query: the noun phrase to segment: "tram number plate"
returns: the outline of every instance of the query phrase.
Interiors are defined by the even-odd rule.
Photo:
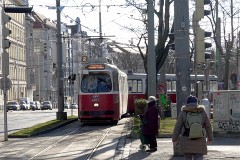
[[[93,97],[92,95],[92,101],[94,102],[98,102],[99,100],[99,96],[98,95],[94,95]]]

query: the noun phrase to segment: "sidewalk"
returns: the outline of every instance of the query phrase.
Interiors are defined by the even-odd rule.
[[[145,160],[160,160],[158,159],[165,160],[184,160],[184,158],[182,157],[177,157],[173,156],[173,146],[171,140],[171,138],[159,138],[157,139],[158,143],[158,151],[151,153],[149,153],[145,151],[140,149],[139,147],[141,143],[139,139],[134,139],[130,138],[131,140],[131,144],[126,144],[124,148],[125,151],[129,151],[129,155],[122,158],[123,159],[140,160],[144,159]],[[224,137],[216,137],[215,136],[214,141],[211,145],[208,146],[208,155],[204,155],[205,159],[211,160],[214,159],[218,160],[220,159],[229,160],[233,160],[240,159],[240,153],[239,155],[240,145],[240,139],[236,137],[230,137],[232,138]]]
[[[171,160],[184,160],[184,156],[178,156],[174,155],[173,145],[172,140],[172,135],[161,135],[157,138],[158,150],[155,152],[150,153],[140,148],[141,143],[140,139],[133,136],[131,136],[131,131],[125,129],[124,133],[120,139],[119,143],[121,143],[116,149],[115,155],[113,159],[116,160]],[[214,140],[211,145],[208,145],[208,154],[203,156],[207,160],[213,160],[211,159],[220,160],[220,159],[227,160],[240,160],[240,153],[239,155],[240,147],[240,135],[234,134],[236,135],[232,135],[226,134],[228,135],[218,135],[214,136]],[[117,156],[116,157],[116,153],[119,153],[120,151],[122,155],[121,157]],[[125,143],[123,145],[122,141],[124,139]],[[145,148],[148,149],[148,147]],[[130,120],[129,118],[128,121]]]

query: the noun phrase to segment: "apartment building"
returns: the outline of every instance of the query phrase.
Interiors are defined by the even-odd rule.
[[[35,85],[36,83],[36,90],[33,91],[33,100],[46,101],[46,100],[53,101],[53,102],[57,101],[55,94],[55,90],[53,90],[57,87],[56,80],[56,76],[53,65],[54,61],[56,64],[56,30],[56,24],[41,14],[33,11],[32,16],[34,20],[33,25],[33,31],[32,35],[33,49],[34,50],[32,55],[31,66],[29,63],[29,65],[34,72],[34,74],[30,74],[29,77],[29,83],[30,85],[32,80]]]
[[[10,48],[6,50],[9,54],[9,74],[8,78],[11,79],[12,83],[12,87],[8,90],[8,100],[17,100],[21,97],[22,97],[26,96],[27,92],[26,71],[26,56],[25,47],[26,49],[25,43],[26,39],[25,38],[25,24],[26,14],[24,13],[6,13],[11,17],[11,21],[5,25],[11,30],[11,35],[7,38],[10,40],[11,44]],[[23,0],[3,0],[1,4],[1,9],[3,9],[3,3],[7,6],[16,6],[27,5],[27,1]],[[1,106],[3,104],[3,100],[1,97],[0,102]],[[2,48],[4,47],[1,47],[1,54],[2,52]],[[2,27],[1,25],[1,29],[2,31]]]
[[[8,101],[17,101],[22,97],[29,97],[31,101],[40,100],[38,101],[50,100],[53,104],[57,102],[57,95],[58,89],[56,71],[57,58],[56,33],[56,23],[39,13],[32,11],[32,14],[18,13],[6,13],[11,17],[11,21],[5,25],[12,31],[12,32],[8,38],[11,42],[11,46],[7,51],[9,54],[9,74],[8,78],[12,80],[12,87],[7,91]],[[76,19],[76,24],[70,26],[63,24],[67,30],[62,29],[63,51],[63,60],[64,82],[64,97],[71,97],[71,102],[77,102],[79,84],[77,80],[73,83],[69,83],[68,77],[72,74],[76,74],[78,79],[79,72],[80,60],[82,55],[87,55],[89,46],[86,46],[87,32],[82,31],[79,18]],[[27,0],[5,0],[4,3],[13,6],[19,6],[28,4]],[[3,103],[3,93],[1,89],[0,94],[0,109],[2,109]],[[0,50],[2,54],[3,48],[1,45]],[[0,10],[4,7],[1,4]],[[63,38],[67,33],[68,37]]]

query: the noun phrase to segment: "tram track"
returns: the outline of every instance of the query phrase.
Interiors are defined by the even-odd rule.
[[[53,154],[52,152],[61,146],[65,143],[68,142],[65,147],[68,148],[67,146],[75,142],[71,140],[73,140],[77,139],[79,137],[85,137],[85,139],[83,139],[83,144],[85,140],[86,141],[92,140],[93,142],[89,145],[81,158],[81,159],[85,160],[89,160],[94,156],[98,149],[98,148],[109,134],[111,130],[112,126],[100,125],[102,126],[90,126],[82,124],[78,127],[70,130],[72,131],[68,130],[67,134],[66,131],[62,131],[62,132],[66,133],[61,136],[58,136],[58,138],[48,138],[44,140],[47,141],[51,141],[49,144],[45,145],[45,147],[40,150],[35,154],[30,157],[29,160],[38,159],[49,158],[53,159],[58,157],[59,158],[65,154],[67,153],[57,153]],[[55,155],[55,157],[50,157],[47,155]],[[55,132],[50,136],[56,135],[57,132]],[[67,152],[67,148],[65,152]]]
[[[40,160],[44,159],[59,160],[59,159],[68,160],[77,159],[82,160],[86,160],[97,159],[95,160],[111,159],[115,157],[121,158],[123,154],[122,149],[126,142],[124,136],[129,125],[125,125],[127,120],[121,120],[118,125],[100,124],[91,124],[85,125],[78,122],[74,122],[48,133],[34,137],[26,138],[12,138],[8,140],[10,141],[0,143],[1,148],[0,153],[0,159],[27,159],[31,160],[35,159]]]
[[[55,130],[55,131],[45,134],[34,137],[28,138],[23,141],[18,141],[9,145],[11,145],[11,148],[20,144],[23,144],[26,151],[25,152],[17,153],[16,155],[17,158],[28,157],[27,159],[36,159],[40,156],[47,152],[51,149],[58,145],[61,142],[65,140],[70,136],[74,134],[83,127],[85,126],[83,125],[78,126],[78,122],[74,122],[74,123],[68,125]],[[0,158],[1,160],[1,156]]]
[[[105,138],[109,133],[111,129],[112,128],[108,129],[108,131],[100,138],[98,143],[96,145],[92,150],[90,154],[87,155],[89,156],[85,156],[87,157],[83,160],[90,160],[98,148],[102,143]]]
[[[83,127],[84,126],[80,127],[74,130],[69,133],[68,133],[63,136],[61,137],[63,138],[61,138],[52,144],[50,145],[46,148],[40,152],[35,155],[31,158],[29,160],[35,159],[37,157],[43,154],[52,148],[57,145],[62,141],[66,139],[70,136],[77,132],[77,131]]]

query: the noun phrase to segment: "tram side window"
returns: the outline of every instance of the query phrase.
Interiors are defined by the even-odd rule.
[[[133,80],[133,85],[132,92],[136,93],[137,91],[137,80]]]
[[[167,92],[170,93],[174,92],[172,93],[176,92],[176,81],[170,80],[172,81],[168,81],[166,82],[167,86]]]
[[[81,83],[81,91],[85,93],[98,92],[110,92],[112,88],[111,81],[111,79],[109,75],[105,73],[100,73],[102,74],[87,74],[83,75]]]
[[[191,93],[193,93],[195,89],[195,83],[191,83]]]
[[[128,80],[129,93],[130,92],[132,92],[132,87],[133,85],[132,80]]]
[[[143,89],[142,81],[140,80],[138,80],[138,93],[142,93],[143,91],[143,90],[142,87]]]
[[[136,93],[142,93],[143,91],[143,89],[142,80],[128,80],[129,88],[129,92]]]
[[[171,82],[173,81],[168,81],[166,82],[167,86],[167,92],[171,92],[172,91],[172,87]]]

